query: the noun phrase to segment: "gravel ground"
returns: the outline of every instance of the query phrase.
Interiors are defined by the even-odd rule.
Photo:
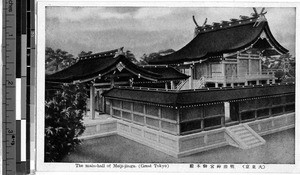
[[[111,136],[85,141],[72,153],[64,158],[63,162],[78,162],[109,163],[153,163],[157,162],[166,163],[188,163],[192,162],[203,163],[253,163],[262,164],[260,163],[269,164],[295,164],[295,130],[293,129],[284,131],[262,137],[268,142],[264,145],[254,148],[246,150],[239,149],[231,146],[227,146],[181,158],[176,158],[168,155],[156,150],[120,136]]]

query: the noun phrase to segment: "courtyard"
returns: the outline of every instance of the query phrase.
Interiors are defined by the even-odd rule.
[[[176,158],[136,142],[117,135],[88,140],[84,140],[76,149],[76,150],[67,156],[62,160],[63,162],[100,163],[175,163],[230,163],[239,163],[272,164],[295,164],[295,130],[293,129],[283,131],[265,136],[262,137],[266,140],[266,144],[255,148],[244,150],[230,146],[227,146],[203,152],[180,158]]]

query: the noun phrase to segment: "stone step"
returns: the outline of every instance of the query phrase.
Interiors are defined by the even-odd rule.
[[[254,140],[250,140],[243,142],[246,143],[248,146],[252,144],[262,142],[256,138]]]
[[[240,136],[241,140],[242,139],[249,137],[249,136],[253,136],[252,133],[248,132],[250,133],[246,133]]]
[[[235,134],[241,136],[245,134],[250,133],[248,130],[245,129],[240,131],[235,132]]]
[[[242,125],[235,126],[228,128],[229,133],[231,137],[232,138],[233,138],[240,148],[245,149],[253,148],[253,147],[264,144],[265,143],[263,139],[259,135],[255,133],[255,131],[245,124],[240,124]]]
[[[258,139],[252,135],[247,137],[241,138],[242,141],[246,141],[256,139]]]

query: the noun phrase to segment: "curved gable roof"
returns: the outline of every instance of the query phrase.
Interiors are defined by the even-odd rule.
[[[51,82],[55,82],[70,83],[74,81],[89,81],[104,75],[110,73],[118,68],[118,66],[123,66],[123,68],[135,75],[152,81],[185,79],[189,77],[188,76],[179,72],[173,68],[164,68],[164,70],[158,67],[156,68],[144,68],[140,66],[136,65],[130,61],[123,55],[119,55],[115,57],[112,55],[108,56],[106,55],[103,57],[92,57],[87,59],[83,59],[79,61],[73,65],[67,68],[50,75],[46,75],[46,81]]]
[[[276,41],[271,32],[267,21],[262,21],[258,26],[254,26],[256,20],[250,19],[234,22],[237,24],[232,24],[231,26],[227,26],[222,28],[219,25],[217,29],[204,31],[202,30],[195,38],[182,48],[175,52],[169,55],[158,57],[150,61],[149,64],[174,64],[181,63],[185,61],[192,61],[207,58],[211,56],[219,56],[224,53],[228,53],[238,51],[250,46],[255,43],[258,38],[264,30],[269,40],[274,47],[282,53],[286,53],[289,51],[283,47]],[[241,22],[241,24],[238,23]]]
[[[156,79],[162,75],[159,75],[159,74],[145,70],[139,67],[133,63],[128,60],[125,56],[121,55],[114,57],[113,58],[114,54],[110,56],[100,57],[93,57],[88,59],[84,59],[79,61],[73,65],[67,68],[50,75],[46,75],[46,81],[57,82],[61,82],[68,83],[79,80],[87,80],[91,79],[96,78],[100,75],[99,74],[103,75],[108,73],[116,69],[117,65],[121,62],[125,67],[126,69],[135,74],[139,74],[143,77],[151,79]]]

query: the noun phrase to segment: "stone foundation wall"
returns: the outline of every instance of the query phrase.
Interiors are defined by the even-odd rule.
[[[113,119],[111,120],[106,120],[96,121],[92,123],[88,124],[85,124],[86,129],[85,130],[83,134],[78,138],[81,139],[90,139],[97,138],[101,137],[106,136],[117,134],[117,120]]]
[[[277,132],[285,130],[291,128],[295,127],[295,113],[293,112],[294,113],[290,113],[277,116],[264,119],[258,120],[248,123],[247,124],[256,132],[261,136]]]
[[[122,136],[140,143],[155,149],[159,150],[168,154],[176,157],[178,153],[178,147],[179,149],[178,140],[178,136],[176,136],[166,133],[162,131],[158,131],[154,129],[147,127],[127,122],[120,120],[119,119],[117,124],[118,134]]]
[[[232,141],[226,133],[224,127],[217,129],[181,136],[177,136],[158,130],[145,126],[139,125],[134,123],[128,122],[121,120],[116,119],[109,121],[104,121],[86,126],[86,130],[82,138],[85,139],[97,138],[114,134],[118,134],[124,137],[158,150],[175,157],[181,157],[208,150],[228,145],[233,145],[236,143],[231,143]],[[281,131],[295,127],[295,112],[259,120],[248,122],[247,125],[253,129],[260,136],[269,134]]]

